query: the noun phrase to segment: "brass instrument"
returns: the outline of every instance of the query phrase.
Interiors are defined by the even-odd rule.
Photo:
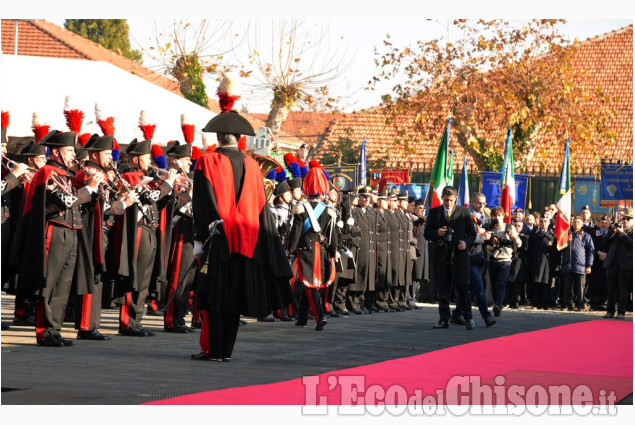
[[[272,170],[280,167],[281,165],[275,160],[269,157],[268,157],[253,153],[248,154],[257,162],[261,171],[264,180],[265,192],[267,201],[271,196],[275,188],[275,182],[271,180],[266,178],[266,175]]]
[[[129,182],[122,178],[122,177],[118,170],[115,168],[111,162],[110,167],[107,171],[113,171],[115,177],[119,182],[127,193],[135,190],[137,189],[131,186]],[[137,199],[136,202],[140,212],[142,213],[148,222],[152,222],[152,218],[147,214],[143,205],[139,199]]]
[[[102,190],[107,191],[111,191],[118,192],[118,188],[111,183],[107,178],[106,174],[106,179],[101,181],[99,184],[102,188]],[[96,171],[86,168],[82,163],[77,160],[73,160],[80,169],[84,171],[85,174],[89,177],[90,177],[96,174]]]
[[[3,154],[0,156],[5,160],[7,164],[6,165],[8,169],[12,172],[19,164],[19,163],[13,160],[12,160]],[[37,171],[36,169],[29,167],[27,167],[27,171],[24,174],[25,178],[28,183],[30,183],[33,177]]]
[[[187,177],[187,175],[181,173],[177,175],[175,182],[176,183],[184,187],[190,188],[193,187],[193,180]],[[160,179],[165,179],[169,171],[158,167],[152,164],[149,164],[149,167],[155,171],[157,175]]]

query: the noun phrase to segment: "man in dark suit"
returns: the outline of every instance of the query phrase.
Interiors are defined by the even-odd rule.
[[[442,205],[434,208],[430,211],[424,233],[425,238],[434,242],[432,246],[432,263],[434,264],[433,277],[437,284],[439,295],[439,306],[440,320],[433,328],[437,329],[448,328],[451,314],[449,304],[452,287],[456,289],[462,302],[463,309],[462,313],[468,330],[473,329],[475,325],[472,319],[471,304],[468,288],[469,280],[469,249],[476,237],[476,231],[468,208],[456,205],[457,192],[454,187],[448,186],[442,190]]]

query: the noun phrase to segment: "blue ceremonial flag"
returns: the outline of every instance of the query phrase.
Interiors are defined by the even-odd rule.
[[[469,202],[469,188],[467,172],[467,160],[468,159],[464,158],[463,169],[462,168],[461,179],[459,185],[457,204],[468,208]]]
[[[367,186],[367,180],[366,176],[367,172],[366,147],[366,140],[367,139],[363,138],[360,150],[358,162],[359,165],[358,170],[358,184],[362,186]]]

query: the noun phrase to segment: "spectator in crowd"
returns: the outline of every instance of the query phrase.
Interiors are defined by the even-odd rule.
[[[550,213],[546,210],[539,220],[538,225],[529,236],[529,265],[531,281],[533,286],[531,302],[535,308],[548,310],[552,307],[551,290],[551,285],[554,268],[557,256],[555,244],[555,235],[553,230],[550,226],[551,220]]]
[[[495,317],[501,316],[505,294],[506,285],[511,271],[511,264],[513,251],[521,246],[522,242],[519,238],[515,228],[504,222],[504,218],[505,214],[502,208],[496,206],[492,211],[492,234],[490,239],[487,244],[489,247],[488,266],[492,288],[492,295],[494,299],[494,304],[493,309]]]
[[[470,255],[469,259],[470,265],[470,293],[476,302],[480,313],[487,327],[493,326],[496,322],[488,308],[482,276],[485,260],[483,244],[489,240],[492,232],[485,229],[490,223],[490,218],[485,214],[484,209],[486,202],[485,196],[481,193],[477,193],[472,196],[469,208],[476,228],[477,235],[469,251]],[[460,297],[456,303],[456,309],[452,312],[451,322],[457,324],[466,325],[465,320],[461,317],[462,305]]]
[[[627,305],[633,288],[633,276],[632,272],[633,262],[633,216],[632,207],[627,207],[622,213],[622,219],[618,221],[614,229],[608,232],[605,238],[610,244],[609,251],[604,262],[604,267],[607,271],[607,312],[604,318],[612,318],[615,314],[615,304],[617,300],[617,319],[624,319]]]
[[[584,222],[581,215],[576,215],[571,222],[571,228],[568,237],[568,246],[562,250],[562,266],[561,273],[563,292],[562,300],[563,306],[569,310],[582,311],[584,308],[584,291],[586,275],[590,274],[593,261],[594,246],[590,235],[582,230]],[[570,300],[573,292],[573,304]]]
[[[591,235],[595,249],[594,256],[594,260],[588,284],[589,288],[588,293],[590,307],[592,311],[600,311],[604,309],[603,306],[607,299],[607,288],[606,273],[604,267],[604,262],[607,256],[609,244],[604,240],[610,228],[609,216],[605,215],[597,220],[595,233]]]
[[[528,282],[528,275],[527,262],[529,246],[529,237],[524,228],[525,224],[520,218],[513,218],[512,224],[517,232],[518,236],[522,243],[518,248],[514,249],[509,280],[509,307],[516,310],[520,305],[525,303],[525,286]]]

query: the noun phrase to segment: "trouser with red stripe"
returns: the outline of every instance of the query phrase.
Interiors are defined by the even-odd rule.
[[[92,294],[76,295],[75,300],[75,329],[82,331],[94,331],[100,327],[100,322],[102,302],[102,298],[103,284],[100,282],[96,282]]]
[[[240,315],[235,313],[201,310],[202,324],[200,339],[200,344],[202,352],[214,358],[231,358],[237,335],[239,325]]]
[[[47,232],[46,285],[41,294],[43,298],[37,301],[36,310],[36,341],[41,342],[50,335],[60,334],[62,327],[72,282],[78,251],[78,242],[77,231],[60,226],[48,225]]]
[[[165,302],[170,303],[166,308],[164,318],[164,329],[170,329],[180,326],[185,326],[185,316],[187,312],[187,302],[194,280],[196,273],[196,267],[192,267],[195,260],[193,253],[193,241],[187,242],[183,241],[184,234],[175,232],[174,237],[180,238],[175,245],[181,249],[174,249],[170,259],[171,263],[168,272],[168,288]]]
[[[310,288],[303,285],[304,289],[302,293],[298,310],[298,322],[302,325],[306,325],[308,318],[309,306],[317,323],[324,319],[325,315],[319,290],[314,288]]]
[[[137,247],[136,270],[136,280],[137,290],[125,294],[125,302],[120,306],[119,329],[124,330],[132,328],[140,327],[143,318],[145,301],[148,295],[156,251],[156,229],[140,224],[137,226]]]
[[[331,299],[332,285],[330,285],[323,288],[319,290],[319,291],[323,304],[323,309],[326,314],[332,313],[332,309],[329,300]]]

